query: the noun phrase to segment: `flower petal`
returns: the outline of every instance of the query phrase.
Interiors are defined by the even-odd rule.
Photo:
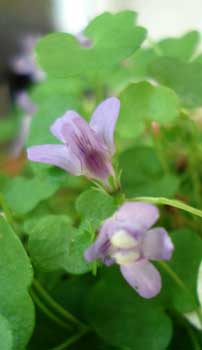
[[[114,131],[119,112],[120,107],[120,103],[119,99],[115,97],[111,97],[102,102],[96,109],[93,114],[90,122],[90,126],[95,130],[97,134],[101,136],[109,151],[111,155],[112,154],[114,153]]]
[[[76,157],[65,145],[57,145],[52,144],[48,145],[41,145],[29,147],[27,151],[28,159],[37,162],[46,163],[54,165],[59,167],[69,172],[74,175],[81,175],[81,168],[79,160]]]
[[[121,272],[123,276],[129,284],[132,287],[136,290],[139,295],[143,297],[148,299],[153,297],[157,295],[160,291],[162,283],[161,282],[161,277],[159,272],[151,263],[146,260],[140,260],[137,262],[121,266]]]
[[[95,259],[101,258],[106,265],[108,265],[108,260],[111,261],[111,259],[108,259],[107,256],[111,243],[108,234],[109,230],[110,232],[110,227],[113,226],[113,221],[112,219],[108,219],[101,228],[97,238],[95,242],[88,248],[86,250],[84,254],[85,259],[88,261],[97,260]]]
[[[19,107],[21,107],[23,111],[27,114],[31,115],[35,113],[37,109],[36,105],[34,104],[27,93],[24,90],[16,94],[16,103],[17,103]]]
[[[146,259],[157,260],[169,260],[171,257],[174,247],[172,242],[167,232],[164,228],[158,227],[160,228],[157,227],[146,232],[144,236],[143,245],[143,255]]]
[[[125,223],[127,228],[133,233],[142,233],[147,230],[156,222],[159,217],[159,212],[157,207],[151,204],[143,202],[125,202],[119,209],[115,214],[114,217],[117,222],[119,222],[120,225]]]
[[[61,117],[56,119],[56,120],[52,125],[50,129],[50,130],[53,134],[55,136],[61,141],[65,143],[69,142],[68,141],[62,131],[63,131],[64,126],[72,123],[72,120],[76,118],[82,119],[82,118],[76,111],[70,110],[71,111],[66,111],[64,115]]]

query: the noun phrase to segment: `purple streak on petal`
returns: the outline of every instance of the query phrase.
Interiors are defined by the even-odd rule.
[[[98,135],[96,135],[93,129],[91,129],[87,122],[81,118],[72,118],[71,123],[65,124],[62,128],[62,135],[66,142],[79,159],[82,165],[83,171],[86,176],[89,177],[105,180],[109,177],[110,174],[113,175],[113,170],[106,147]]]
[[[158,220],[159,216],[159,212],[157,207],[151,204],[143,202],[125,202],[119,209],[114,216],[114,217],[120,224],[123,223],[127,224],[127,226],[130,232],[136,234],[136,233],[140,233],[140,234],[147,230]]]
[[[155,268],[153,264],[152,264],[146,260],[139,260],[137,262],[121,266],[121,272],[126,280],[129,284],[131,286],[136,290],[139,295],[143,297],[148,299],[153,297],[157,295],[160,291],[161,287],[161,277],[159,271]]]
[[[21,107],[26,114],[30,115],[35,113],[37,109],[36,105],[33,103],[29,96],[26,92],[27,91],[22,91],[16,94],[16,102],[19,107]]]
[[[52,125],[50,128],[50,130],[54,136],[55,136],[61,141],[68,144],[69,143],[68,136],[63,135],[64,131],[64,126],[67,125],[71,124],[74,119],[79,118],[77,119],[82,119],[82,117],[76,112],[72,110],[68,110],[70,111],[66,111],[64,115],[56,120]]]
[[[28,159],[36,162],[45,163],[51,164],[59,167],[69,172],[74,175],[81,175],[81,168],[79,160],[76,157],[65,145],[57,145],[52,144],[48,145],[41,145],[29,147],[27,151]]]
[[[109,228],[111,227],[111,219],[107,219],[104,224],[101,228],[101,229],[95,242],[88,248],[86,250],[84,253],[84,256],[87,261],[91,261],[99,258],[103,259],[103,261],[104,263],[107,256],[111,245],[108,235]]]
[[[143,247],[143,255],[146,259],[157,260],[170,260],[174,247],[172,242],[167,232],[164,228],[157,227],[148,231],[144,234],[143,244],[142,249]]]
[[[113,154],[115,149],[114,144],[114,131],[119,112],[120,106],[120,101],[115,97],[111,97],[102,102],[96,109],[93,114],[90,123],[90,125],[103,140],[107,147],[111,155],[112,154]]]

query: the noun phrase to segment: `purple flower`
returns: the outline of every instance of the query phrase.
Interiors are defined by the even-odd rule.
[[[37,66],[34,54],[34,48],[37,42],[40,38],[40,35],[33,35],[29,34],[31,35],[26,35],[23,39],[22,37],[21,46],[21,52],[13,57],[10,62],[12,70],[16,73],[19,74],[26,75],[30,75],[32,79],[34,82],[38,82],[44,79],[45,75],[45,73]]]
[[[37,109],[35,105],[30,98],[26,92],[27,91],[22,91],[16,94],[16,104],[21,108],[24,113],[22,117],[21,122],[19,133],[14,141],[11,146],[11,156],[15,158],[19,156],[22,150],[28,136],[30,128],[32,117],[34,113],[35,113]]]
[[[109,265],[116,263],[120,265],[120,269],[123,276],[130,285],[144,298],[151,298],[158,294],[161,288],[161,278],[158,271],[149,260],[170,260],[174,248],[172,242],[165,229],[160,227],[150,228],[156,222],[159,217],[159,211],[154,205],[141,202],[127,202],[121,206],[113,216],[105,221],[101,228],[96,241],[85,252],[85,260],[90,261],[101,258],[105,265]]]
[[[62,117],[57,119],[51,127],[50,130],[64,144],[54,144],[33,146],[28,149],[28,159],[33,161],[52,164],[65,170],[76,176],[83,175],[87,176],[89,178],[98,179],[108,184],[109,175],[114,176],[114,172],[111,160],[115,150],[114,143],[114,129],[118,116],[120,105],[119,100],[115,97],[111,97],[102,102],[96,109],[93,114],[89,124],[75,111],[67,111]]]

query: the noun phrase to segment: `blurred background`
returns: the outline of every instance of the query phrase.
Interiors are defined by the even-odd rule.
[[[96,15],[105,11],[109,11],[114,12],[125,9],[131,9],[139,12],[139,23],[149,29],[149,38],[156,39],[167,36],[178,35],[192,29],[202,30],[201,11],[202,4],[200,0],[192,0],[191,2],[187,0],[89,0],[34,0],[0,0],[0,40],[1,44],[0,49],[0,117],[3,118],[8,112],[11,104],[16,98],[18,91],[22,91],[27,87],[42,78],[41,72],[36,72],[32,51],[33,47],[40,35],[53,31],[67,31],[73,33],[80,33],[90,19]]]

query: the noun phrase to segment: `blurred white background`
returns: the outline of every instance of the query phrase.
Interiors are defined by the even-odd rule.
[[[189,30],[194,29],[202,30],[202,0],[120,0],[53,0],[53,5],[54,21],[57,29],[63,31],[68,31],[74,33],[80,32],[90,19],[95,16],[95,15],[104,11],[117,11],[123,9],[133,9],[139,13],[139,23],[147,27],[150,37],[154,39],[164,37],[162,36],[178,35]]]

